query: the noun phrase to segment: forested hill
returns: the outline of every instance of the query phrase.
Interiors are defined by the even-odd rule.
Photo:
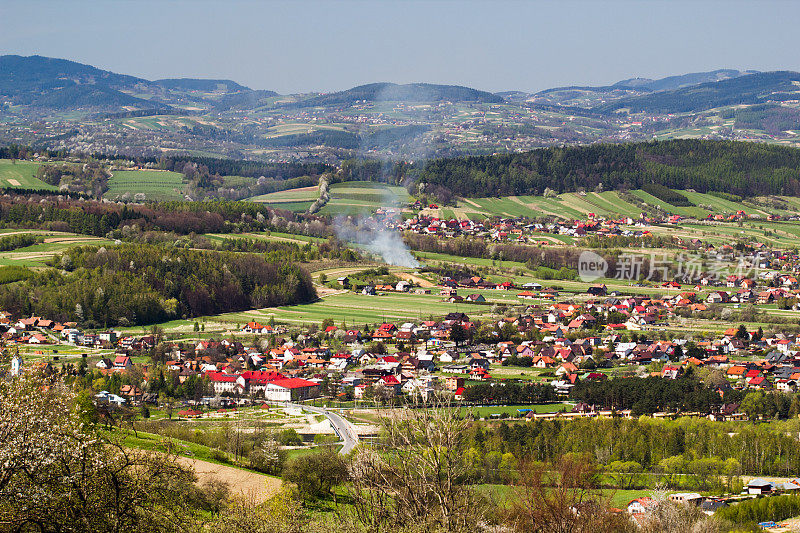
[[[782,146],[743,142],[692,140],[673,140],[647,143],[609,144],[540,149],[524,153],[431,160],[418,178],[430,192],[472,197],[542,194],[547,187],[561,193],[581,189],[594,190],[601,184],[605,190],[623,187],[634,189],[648,183],[656,183],[677,189],[694,189],[701,192],[720,191],[746,196],[769,194],[800,195],[800,150]]]
[[[794,84],[800,80],[800,72],[778,71],[752,74],[714,82],[710,82],[646,95],[623,98],[594,108],[595,111],[608,113],[627,108],[633,113],[643,112],[652,113],[678,113],[699,111],[731,105],[756,104],[774,101],[796,100],[800,98],[800,88]]]
[[[164,79],[153,82],[145,79],[116,73],[68,60],[36,56],[2,55],[0,59],[0,102],[7,100],[14,104],[40,110],[130,111],[137,110],[169,109],[173,105],[180,107],[188,102],[230,107],[242,101],[248,104],[257,103],[266,98],[278,95],[271,91],[254,91],[231,80],[209,79]]]
[[[192,91],[202,91],[211,92],[215,91],[228,92],[251,91],[250,88],[241,85],[231,80],[221,79],[174,78],[168,79],[160,79],[153,82],[155,84],[168,89],[172,89]]]
[[[755,73],[757,71],[742,71],[731,69],[719,69],[714,71],[690,73],[686,74],[670,76],[658,79],[636,78],[631,78],[617,82],[611,87],[627,87],[650,91],[661,91],[672,90],[699,84],[703,83],[716,82]]]
[[[147,324],[182,317],[192,317],[262,307],[289,305],[314,301],[317,297],[309,274],[297,264],[284,260],[269,262],[263,256],[255,254],[188,250],[141,244],[127,244],[108,248],[84,247],[71,248],[57,262],[58,270],[43,270],[21,283],[0,286],[0,304],[21,316],[40,315],[63,321],[72,320],[89,327],[125,326]]]
[[[440,85],[421,83],[417,83],[401,85],[390,83],[372,83],[347,90],[313,97],[291,105],[302,107],[308,107],[342,105],[351,105],[359,101],[373,102],[380,101],[423,102],[454,101],[464,101],[494,103],[504,103],[502,96],[466,87],[451,85]]]

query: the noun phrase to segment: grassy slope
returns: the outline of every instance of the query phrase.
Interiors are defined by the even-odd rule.
[[[146,200],[181,200],[184,196],[185,185],[181,174],[174,172],[150,170],[140,171],[115,171],[108,183],[109,189],[105,194],[105,198],[116,199],[127,193],[132,196],[138,193],[144,193]]]
[[[9,188],[18,188],[56,190],[57,188],[43,182],[34,176],[40,164],[35,162],[25,161],[17,161],[13,163],[7,159],[0,159],[0,187]]]

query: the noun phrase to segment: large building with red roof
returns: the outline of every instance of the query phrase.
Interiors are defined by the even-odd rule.
[[[301,401],[319,396],[319,392],[320,388],[318,383],[300,378],[285,378],[271,381],[267,383],[264,391],[265,399],[272,401]]]

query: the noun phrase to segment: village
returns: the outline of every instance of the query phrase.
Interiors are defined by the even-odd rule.
[[[308,330],[285,325],[248,322],[225,338],[167,340],[153,334],[137,336],[110,330],[91,332],[78,330],[75,323],[58,323],[42,317],[15,318],[0,314],[0,329],[7,346],[46,347],[33,357],[47,363],[68,362],[72,356],[59,354],[58,347],[86,348],[94,367],[105,373],[126,372],[158,346],[162,360],[141,362],[143,380],[125,391],[124,398],[135,403],[146,397],[148,373],[158,364],[182,382],[195,375],[207,379],[206,403],[209,396],[286,401],[304,400],[322,395],[321,382],[326,381],[324,395],[336,399],[393,398],[403,396],[426,398],[437,389],[451,392],[455,401],[462,401],[469,386],[478,383],[502,384],[509,381],[547,383],[561,401],[569,399],[572,388],[581,381],[597,381],[624,375],[654,375],[674,380],[690,368],[717,369],[728,378],[720,393],[730,389],[796,391],[800,374],[797,335],[756,331],[734,326],[715,336],[688,339],[674,333],[666,336],[660,327],[718,304],[768,305],[781,298],[796,301],[798,282],[794,276],[775,272],[758,281],[731,275],[716,284],[726,289],[710,290],[702,283],[688,291],[675,281],[660,284],[665,294],[659,297],[610,293],[604,284],[590,285],[584,294],[567,299],[533,281],[518,287],[513,282],[491,283],[479,276],[459,280],[443,277],[437,290],[444,301],[486,303],[483,294],[457,295],[460,289],[512,291],[524,306],[524,314],[474,322],[465,312],[452,312],[439,319],[376,324],[373,328],[341,328],[331,323]],[[360,289],[360,294],[415,291],[410,282],[402,281],[395,286],[381,285]],[[24,365],[23,356],[17,354],[11,364],[15,373]],[[584,406],[574,412],[590,417],[595,411]],[[343,288],[352,288],[347,276],[336,280]],[[508,372],[516,367],[524,377]],[[704,298],[697,297],[700,290],[708,291]],[[723,416],[743,416],[740,412]]]

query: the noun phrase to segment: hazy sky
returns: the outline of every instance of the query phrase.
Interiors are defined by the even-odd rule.
[[[800,70],[796,39],[800,17],[800,1],[648,1],[640,0],[588,1],[375,1],[206,1],[0,0],[0,54],[42,55],[70,59],[117,72],[146,78],[179,77],[229,78],[249,86],[283,93],[339,90],[374,81],[452,83],[493,91],[510,90],[533,91],[560,85],[604,84],[635,76],[654,77],[721,68],[769,70]]]

